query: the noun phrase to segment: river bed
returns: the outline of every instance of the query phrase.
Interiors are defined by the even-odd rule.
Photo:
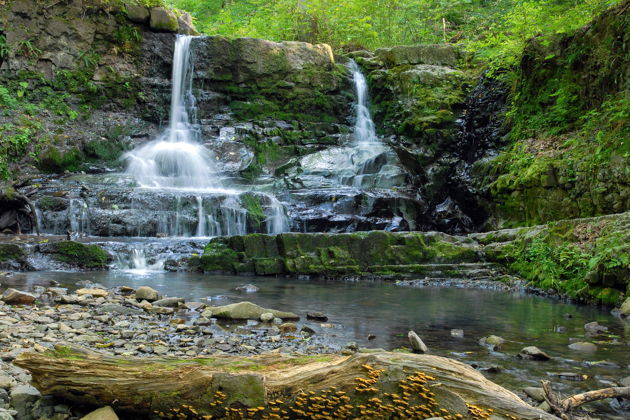
[[[453,358],[480,368],[492,380],[516,392],[527,386],[539,386],[541,378],[551,380],[557,390],[568,393],[613,386],[622,378],[630,375],[630,324],[610,315],[609,309],[591,305],[578,305],[524,293],[468,288],[437,287],[415,288],[400,287],[390,282],[374,281],[343,281],[225,276],[143,270],[121,270],[104,272],[71,272],[45,271],[16,274],[3,280],[3,286],[29,289],[37,285],[48,285],[53,280],[72,290],[77,288],[76,282],[87,280],[110,288],[124,285],[134,287],[151,286],[165,295],[182,297],[189,301],[201,301],[214,306],[247,300],[264,307],[294,312],[302,317],[298,325],[308,324],[332,344],[332,348],[341,348],[354,341],[358,346],[391,350],[408,347],[407,332],[412,329],[420,335],[432,353]],[[520,349],[532,344],[551,355],[552,360],[545,362],[521,360],[516,357]],[[477,344],[479,339],[490,334],[501,336],[508,341],[499,351],[491,351]],[[595,321],[609,329],[603,336],[587,337],[583,324]],[[587,353],[570,350],[567,346],[574,341],[589,341],[597,344],[597,351]],[[324,323],[306,320],[306,312],[321,311],[330,319]],[[260,288],[256,293],[240,293],[234,288],[245,284],[252,284]],[[452,336],[452,329],[463,329],[463,337]],[[587,375],[585,380],[575,381],[579,375]],[[560,373],[572,375],[558,378]],[[597,365],[600,361],[612,362]]]

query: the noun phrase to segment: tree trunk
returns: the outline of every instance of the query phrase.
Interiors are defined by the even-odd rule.
[[[437,356],[382,352],[356,354],[352,356],[326,355],[295,357],[270,354],[251,357],[221,356],[183,360],[173,359],[133,359],[108,356],[78,348],[58,347],[53,351],[42,353],[23,353],[13,363],[31,371],[34,385],[44,394],[53,395],[84,404],[111,405],[117,410],[138,413],[155,413],[167,418],[210,418],[250,418],[254,419],[277,418],[320,418],[324,419],[365,418],[421,418],[441,416],[447,419],[489,417],[491,410],[496,419],[552,419],[556,418],[525,403],[512,393],[486,379],[477,371],[459,362]]]

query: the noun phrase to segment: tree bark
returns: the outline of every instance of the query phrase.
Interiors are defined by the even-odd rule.
[[[44,394],[53,395],[84,404],[111,405],[117,410],[135,413],[154,413],[170,419],[182,413],[193,419],[211,415],[215,418],[357,418],[424,418],[438,415],[447,418],[472,418],[473,414],[490,416],[490,409],[496,419],[552,419],[557,418],[528,405],[512,393],[486,379],[477,371],[459,362],[437,356],[382,352],[349,356],[329,355],[294,357],[270,354],[251,357],[221,356],[183,360],[173,359],[133,359],[108,356],[79,348],[58,347],[53,351],[42,353],[23,353],[13,363],[31,371],[34,385]]]

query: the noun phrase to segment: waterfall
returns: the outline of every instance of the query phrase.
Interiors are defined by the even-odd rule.
[[[350,60],[348,67],[352,74],[357,99],[356,108],[356,120],[354,130],[355,141],[360,144],[368,144],[379,143],[375,130],[375,126],[368,107],[368,89],[367,80],[354,60]]]
[[[125,154],[125,158],[128,162],[127,173],[135,179],[141,187],[162,189],[167,188],[199,190],[208,190],[219,189],[221,186],[215,166],[213,154],[199,142],[199,131],[195,123],[196,115],[196,101],[192,91],[193,65],[190,46],[193,36],[178,35],[175,43],[172,73],[172,91],[169,126],[160,137]]]

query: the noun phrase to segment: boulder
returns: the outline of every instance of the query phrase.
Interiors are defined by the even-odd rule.
[[[412,350],[416,353],[426,353],[429,351],[428,348],[417,334],[413,331],[409,331],[408,333],[408,337]]]
[[[494,351],[500,350],[501,346],[502,347],[506,340],[501,337],[494,335],[489,335],[491,336],[484,337],[479,340],[479,344],[483,346],[487,347]]]
[[[145,300],[149,302],[153,302],[160,299],[160,294],[154,289],[150,287],[146,286],[142,286],[137,289],[135,294],[135,298],[139,301]]]
[[[586,352],[594,352],[597,350],[597,346],[595,344],[588,342],[576,342],[569,345],[568,346],[569,349],[577,351]]]
[[[94,297],[104,297],[108,296],[108,291],[104,289],[94,288],[80,288],[82,289],[78,289],[75,293],[80,296],[86,295],[90,295]]]
[[[118,304],[105,304],[98,307],[96,311],[99,314],[111,314],[132,315],[136,315],[142,313],[141,310],[125,306]]]
[[[278,328],[279,329],[281,333],[287,333],[296,332],[297,330],[297,326],[295,323],[291,322],[287,322],[280,325]]]
[[[247,284],[245,285],[239,286],[235,288],[235,290],[244,293],[254,293],[259,291],[260,290],[259,287],[256,286],[252,284]]]
[[[2,299],[5,303],[10,304],[31,304],[36,300],[36,296],[30,293],[20,291],[12,288],[8,288],[2,295]]]
[[[93,411],[80,419],[83,420],[118,420],[119,418],[114,411],[110,406],[106,406]]]
[[[619,312],[621,315],[625,316],[630,317],[630,297],[627,297],[624,302],[621,306]]]
[[[180,303],[184,303],[185,299],[184,298],[172,297],[166,297],[168,298],[163,298],[153,302],[152,304],[153,306],[162,307],[171,307],[171,308],[179,306]]]
[[[521,350],[518,355],[519,358],[527,360],[531,360],[546,361],[550,359],[550,356],[535,346],[529,346],[522,349]]]
[[[269,322],[273,321],[274,317],[273,313],[269,312],[267,312],[260,315],[260,320],[263,322]]]
[[[149,22],[150,16],[150,12],[147,7],[135,4],[126,4],[125,6],[126,14],[129,20],[136,23],[145,23]]]
[[[161,7],[153,7],[150,11],[150,28],[155,31],[166,32],[177,32],[179,28],[178,19],[174,12],[168,9]]]
[[[244,320],[248,319],[255,320],[259,320],[264,313],[272,313],[276,318],[287,319],[299,319],[299,316],[293,313],[263,308],[250,302],[242,302],[223,306],[210,307],[205,310],[203,314],[209,312],[212,317],[225,319]]]
[[[527,387],[523,389],[524,393],[534,400],[538,402],[542,402],[545,401],[545,393],[542,387]]]
[[[19,385],[12,388],[10,393],[12,405],[17,412],[17,419],[27,418],[27,415],[31,413],[31,407],[41,396],[40,392],[34,387],[30,385]]]
[[[597,335],[608,331],[608,328],[599,324],[597,323],[599,322],[593,321],[595,322],[590,322],[584,325],[584,329],[585,329],[588,335]]]
[[[317,321],[324,322],[328,321],[328,317],[321,312],[308,312],[307,315],[307,319],[309,320],[313,320]]]
[[[179,16],[177,21],[178,23],[178,33],[188,35],[199,35],[199,33],[194,26],[192,19],[192,17],[189,13],[185,13]]]

